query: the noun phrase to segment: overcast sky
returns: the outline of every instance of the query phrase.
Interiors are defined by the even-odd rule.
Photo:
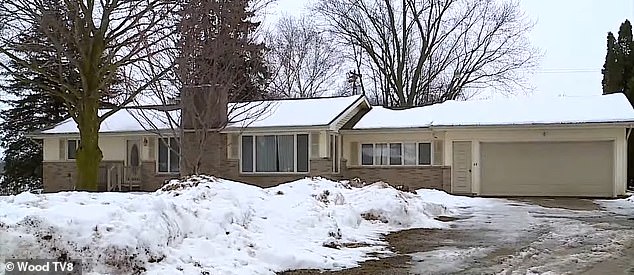
[[[606,51],[606,36],[608,31],[618,32],[619,25],[626,19],[634,19],[634,0],[520,0],[520,5],[528,17],[537,24],[529,35],[533,45],[539,47],[543,53],[539,68],[529,81],[536,89],[531,95],[594,95],[601,94],[601,69],[603,65]],[[278,0],[277,6],[271,7],[277,15],[283,13],[292,14],[301,14],[312,0]],[[275,21],[276,15],[267,16],[267,21]]]

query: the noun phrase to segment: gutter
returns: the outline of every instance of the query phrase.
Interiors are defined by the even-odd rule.
[[[443,131],[447,130],[466,129],[509,128],[513,128],[517,129],[522,128],[535,128],[554,127],[558,128],[577,127],[617,127],[634,128],[633,121],[614,121],[612,122],[586,122],[564,123],[540,123],[518,124],[493,124],[471,125],[437,125],[421,126],[399,127],[388,127],[352,129],[346,131],[359,132],[376,132],[400,130],[403,131],[428,130],[434,129]]]

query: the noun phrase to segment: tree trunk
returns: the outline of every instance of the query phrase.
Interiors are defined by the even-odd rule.
[[[77,116],[77,122],[80,134],[80,144],[76,156],[76,161],[78,176],[76,186],[77,190],[92,191],[98,191],[99,167],[100,162],[103,156],[98,144],[100,123],[98,113],[99,102],[95,101],[90,103],[84,104]]]

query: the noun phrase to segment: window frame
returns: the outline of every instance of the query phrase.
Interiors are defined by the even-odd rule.
[[[359,162],[358,166],[363,167],[422,167],[441,166],[434,163],[434,156],[435,152],[433,144],[433,141],[399,141],[395,142],[379,141],[373,142],[359,142],[358,146],[358,156]],[[375,164],[376,157],[374,154],[377,144],[387,144],[388,151],[388,155],[387,157],[388,161],[386,165],[380,164]],[[405,144],[415,144],[416,150],[416,157],[415,164],[405,164]],[[420,148],[420,144],[430,144],[430,164],[420,164],[420,154],[419,150]],[[391,164],[391,144],[400,144],[401,152],[401,164]],[[373,164],[363,164],[363,145],[372,145],[373,150],[372,161]]]
[[[65,160],[70,160],[75,161],[77,156],[77,151],[80,144],[80,139],[70,138],[71,139],[66,139],[64,143],[65,149],[64,147],[65,151],[64,149]],[[75,156],[74,158],[70,158],[69,153],[69,143],[70,141],[74,141],[75,143]]]
[[[341,172],[342,147],[342,139],[340,134],[332,133],[329,136],[329,154],[331,158],[332,166],[331,172],[334,174],[340,174]]]
[[[160,147],[163,139],[170,139],[174,139],[178,141],[178,137],[172,136],[166,136],[162,137],[160,136],[156,138],[155,162],[155,170],[157,175],[175,175],[181,173],[181,157],[180,152],[181,148],[181,144],[179,144],[179,152],[177,153],[179,162],[179,171],[175,172],[169,171],[171,166],[171,154],[175,153],[169,145],[168,148],[167,162],[168,172],[162,172],[159,167],[160,159],[159,160],[160,152]]]
[[[312,140],[310,132],[279,132],[275,133],[243,133],[239,135],[239,174],[248,175],[287,175],[291,174],[302,175],[306,175],[310,174],[311,168],[311,148]],[[293,171],[287,172],[257,172],[257,143],[256,141],[258,136],[287,136],[292,134],[294,145],[294,153],[293,160],[294,158]],[[298,135],[307,135],[307,143],[308,147],[307,158],[307,171],[303,172],[298,172]],[[252,136],[252,171],[243,171],[243,142],[242,140],[244,136]]]

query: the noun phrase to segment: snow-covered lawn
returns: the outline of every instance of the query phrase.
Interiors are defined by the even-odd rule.
[[[61,258],[82,259],[89,271],[97,273],[126,273],[146,271],[151,274],[272,274],[278,271],[307,268],[332,269],[351,267],[374,256],[370,252],[389,253],[380,235],[391,231],[417,227],[442,228],[447,224],[434,220],[435,216],[453,214],[453,210],[429,201],[434,199],[434,193],[418,195],[399,191],[382,183],[356,188],[345,182],[335,182],[319,178],[308,178],[272,188],[264,189],[236,182],[208,177],[194,177],[184,181],[174,181],[160,191],[144,194],[71,192],[40,195],[25,193],[16,196],[0,197],[0,261],[4,258]]]

